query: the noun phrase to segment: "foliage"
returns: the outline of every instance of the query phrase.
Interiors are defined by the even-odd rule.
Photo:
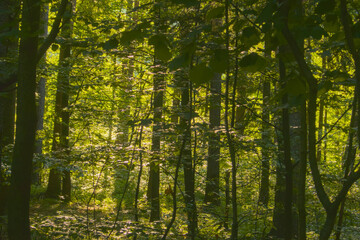
[[[228,133],[236,151],[239,239],[263,239],[274,227],[273,218],[278,170],[281,165],[281,113],[285,109],[292,113],[296,112],[304,101],[309,102],[309,84],[288,45],[285,51],[277,51],[288,43],[282,31],[285,24],[278,1],[197,1],[177,0],[157,1],[83,0],[77,2],[73,21],[73,34],[70,40],[59,36],[48,51],[45,67],[39,66],[38,77],[46,78],[46,99],[43,131],[39,129],[37,138],[42,140],[42,153],[34,155],[33,163],[41,177],[41,186],[33,186],[31,193],[31,230],[33,239],[108,239],[131,239],[160,239],[173,215],[173,196],[177,201],[177,215],[167,239],[185,239],[188,235],[184,186],[184,170],[180,167],[176,196],[174,196],[174,181],[178,163],[183,164],[181,143],[186,131],[181,123],[189,121],[191,134],[190,147],[195,183],[194,190],[198,215],[198,239],[230,239],[232,218],[231,206],[226,206],[226,173],[231,169]],[[360,80],[355,77],[355,63],[348,49],[341,20],[339,3],[332,0],[302,1],[304,12],[298,6],[290,5],[291,13],[287,19],[290,30],[297,40],[304,39],[304,58],[317,84],[316,103],[318,107],[316,122],[317,147],[320,155],[318,165],[326,192],[332,201],[344,183],[345,160],[348,153],[350,133],[357,133],[358,126],[350,126],[355,88]],[[213,130],[220,139],[220,206],[211,206],[204,202],[209,141],[212,137],[210,103],[213,99],[211,81],[219,75],[222,88],[220,94],[221,126]],[[65,60],[71,66],[68,107],[61,110],[70,114],[68,147],[56,151],[53,142],[61,137],[54,134],[56,92],[67,92],[57,84],[58,75],[67,74],[58,62],[62,44],[72,45],[71,57]],[[306,185],[307,239],[317,239],[327,215],[319,202],[310,169],[307,169]],[[68,204],[58,200],[44,199],[50,169],[72,172],[72,199]],[[159,155],[160,185],[161,220],[149,223],[150,210],[147,185],[149,177],[148,168],[155,154]],[[342,239],[358,239],[360,215],[357,205],[359,187],[357,181],[347,195],[342,233]],[[264,149],[270,152],[269,205],[265,206],[258,202],[262,171]],[[8,185],[13,145],[2,146],[1,161],[2,185]],[[355,45],[359,50],[360,26],[357,1],[348,1],[350,17],[355,22],[351,27]],[[162,118],[158,120],[153,116],[156,91],[164,93]],[[161,150],[158,154],[152,150],[153,130],[156,126],[160,129],[156,134],[161,134]],[[284,61],[286,68],[286,87],[280,82],[279,61]],[[270,99],[264,99],[263,86],[266,82],[270,83]],[[56,11],[55,2],[50,2],[50,24]],[[159,90],[154,89],[154,82],[162,77],[164,81]],[[229,109],[230,124],[226,128],[225,109]],[[185,94],[189,94],[190,105],[182,105]],[[0,56],[0,61],[9,62],[14,58]],[[269,113],[269,121],[264,119],[264,111]],[[292,165],[298,164],[296,157],[292,156]],[[264,133],[270,141],[263,142]],[[359,140],[353,137],[356,147]]]

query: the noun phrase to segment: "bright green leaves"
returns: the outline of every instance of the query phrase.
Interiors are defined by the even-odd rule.
[[[212,69],[207,66],[206,67],[206,63],[201,63],[195,66],[191,69],[189,74],[190,80],[195,86],[196,87],[200,86],[202,84],[206,83],[210,81],[214,74],[212,70]]]
[[[259,43],[260,41],[260,32],[254,27],[247,27],[243,29],[240,40],[241,40],[242,44],[244,45],[246,49],[248,49],[253,46]]]
[[[262,71],[266,66],[266,59],[262,57],[255,53],[250,53],[242,58],[239,63],[240,67],[242,67],[245,71],[252,72]]]
[[[229,55],[227,50],[225,49],[215,49],[212,57],[209,64],[211,68],[214,72],[222,73],[225,72],[228,67],[229,63]]]
[[[153,45],[155,50],[154,51],[155,57],[165,62],[167,62],[172,56],[170,51],[168,42],[166,36],[162,34],[156,34],[158,35],[151,36],[148,41],[149,46],[150,45]]]

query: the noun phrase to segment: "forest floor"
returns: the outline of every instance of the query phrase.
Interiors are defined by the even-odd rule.
[[[37,240],[64,239],[134,239],[135,233],[138,240],[147,239],[161,239],[168,223],[171,217],[171,212],[163,213],[164,221],[149,223],[147,219],[147,213],[143,211],[139,224],[134,221],[133,212],[128,210],[121,210],[118,219],[115,223],[117,209],[115,205],[107,205],[102,207],[91,205],[75,203],[66,203],[57,200],[41,199],[31,204],[30,214],[32,238]],[[205,216],[199,216],[199,235],[197,239],[215,240],[226,239],[230,237],[229,232],[224,230],[220,223],[213,221]],[[186,221],[186,215],[182,213],[182,210],[178,210],[177,218],[167,238],[168,239],[186,239],[187,226]],[[212,231],[207,230],[212,227]]]

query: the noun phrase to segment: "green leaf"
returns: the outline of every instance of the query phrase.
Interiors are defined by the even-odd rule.
[[[324,27],[324,29],[328,32],[335,33],[339,31],[340,29],[340,25],[339,23],[337,14],[333,13],[326,14],[324,22],[322,23]]]
[[[336,5],[336,4],[335,0],[320,0],[318,4],[315,9],[315,13],[320,15],[325,14],[334,10]]]
[[[201,63],[191,69],[189,74],[190,80],[190,81],[194,83],[195,87],[197,87],[200,85],[210,81],[214,75],[211,69],[204,63]]]
[[[144,37],[144,35],[142,31],[138,29],[133,29],[135,30],[125,31],[123,33],[122,31],[120,40],[121,44],[125,45],[129,45],[132,41],[136,40],[138,41],[142,41]]]
[[[219,7],[213,8],[208,11],[206,15],[206,19],[207,21],[218,18],[222,18],[224,16],[225,8],[223,6]]]
[[[332,70],[334,71],[329,71],[325,72],[325,77],[329,78],[330,79],[335,82],[339,82],[344,81],[350,77],[348,73],[346,72],[342,72],[338,70]]]
[[[142,126],[148,126],[154,121],[151,119],[143,119],[139,121],[141,122],[137,125]]]
[[[243,27],[247,22],[246,20],[242,19],[236,19],[236,20],[233,26],[233,30],[237,32],[240,32]]]
[[[216,49],[214,52],[214,53],[210,62],[210,66],[214,72],[221,73],[225,72],[226,70],[229,65],[229,55],[227,50],[225,49]]]
[[[59,45],[57,44],[52,44],[51,48],[53,52],[54,51],[57,51],[59,47]]]
[[[176,70],[180,68],[183,68],[189,66],[190,62],[190,58],[187,56],[183,54],[176,57],[172,60],[169,63],[169,70],[171,71]]]
[[[155,49],[155,57],[161,60],[166,62],[167,61],[172,57],[170,50],[168,46],[168,42],[165,35],[161,34],[157,34],[159,35],[153,35],[153,36],[149,38],[148,43],[149,45],[153,45]]]
[[[167,62],[170,58],[171,60],[172,54],[170,53],[170,49],[166,46],[168,45],[155,45],[155,57],[165,62]]]
[[[186,7],[197,6],[199,3],[199,1],[193,0],[171,0],[172,3],[177,4],[182,4],[186,6]]]
[[[311,36],[315,39],[319,40],[323,37],[321,36],[328,36],[327,32],[320,26],[314,26],[314,27],[310,29],[310,36]]]
[[[272,18],[274,11],[275,13],[276,7],[276,3],[275,5],[274,1],[268,1],[266,5],[259,15],[258,16],[255,22],[261,24],[265,22],[266,23],[270,22]]]
[[[119,43],[119,41],[115,38],[111,38],[113,39],[110,39],[104,43],[103,42],[102,47],[105,51],[106,50],[116,49],[118,47]]]
[[[325,81],[320,82],[318,86],[318,93],[317,91],[318,96],[320,96],[324,94],[329,91],[332,87],[333,86],[332,82],[328,80],[323,80]]]
[[[262,57],[255,53],[250,53],[242,58],[239,63],[240,67],[241,67],[246,71],[251,72],[255,72],[263,70],[266,66],[266,62],[265,58]]]
[[[305,82],[300,79],[300,78],[296,76],[294,77],[290,77],[287,83],[286,89],[289,94],[289,95],[294,96],[302,95],[306,93],[306,87]]]
[[[247,27],[243,29],[241,36],[241,42],[244,44],[246,48],[249,48],[258,43],[259,43],[260,39],[260,33],[256,28],[252,27]]]

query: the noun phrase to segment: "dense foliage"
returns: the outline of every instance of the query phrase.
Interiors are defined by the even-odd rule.
[[[12,0],[0,6],[0,196],[0,238],[21,239],[300,239],[360,239],[359,185],[360,171],[357,149],[360,142],[360,2],[353,0],[270,0],[266,1],[236,0],[213,1],[203,0],[100,0],[24,1]]]

